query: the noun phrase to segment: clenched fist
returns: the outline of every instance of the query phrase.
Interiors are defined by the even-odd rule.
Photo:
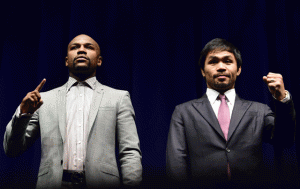
[[[34,91],[27,93],[27,94],[23,99],[21,103],[20,108],[22,114],[24,113],[28,113],[33,114],[43,103],[42,99],[41,98],[40,93],[39,93],[46,81],[46,79],[43,79],[41,83],[38,85]]]
[[[280,101],[285,98],[286,94],[285,87],[284,88],[283,78],[281,74],[280,74],[269,72],[267,76],[263,76],[264,83],[265,82],[268,86],[269,90],[274,97],[278,100]]]

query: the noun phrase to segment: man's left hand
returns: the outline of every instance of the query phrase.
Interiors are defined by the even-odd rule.
[[[274,97],[278,100],[280,101],[286,97],[286,93],[285,89],[282,75],[280,74],[269,72],[267,76],[263,76],[264,83],[265,82],[268,86],[269,90]]]

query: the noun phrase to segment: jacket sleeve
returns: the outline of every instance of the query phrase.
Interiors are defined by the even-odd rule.
[[[119,155],[121,171],[124,186],[136,186],[140,185],[142,178],[142,170],[141,157],[142,159],[141,153],[139,139],[135,122],[135,115],[133,107],[131,102],[130,97],[127,91],[124,96],[120,99],[117,115],[117,137],[119,148]]]
[[[20,116],[18,115],[20,111],[19,110],[19,106],[8,125],[7,124],[6,131],[4,135],[4,139],[3,143],[5,154],[9,157],[15,157],[20,155],[33,144],[40,135],[38,116],[37,110],[32,116]]]
[[[271,140],[272,143],[278,147],[289,147],[293,145],[295,140],[296,124],[296,114],[293,101],[291,98],[290,100],[285,103],[280,102],[276,100],[274,100],[275,112],[274,114],[269,107],[264,120],[265,124],[265,133],[269,133],[264,136],[264,139]]]
[[[188,176],[188,153],[186,141],[185,129],[184,125],[178,106],[177,106],[174,111],[171,120],[170,126],[167,143],[166,156],[166,167],[167,175],[172,181],[173,182],[180,183],[186,181],[186,180]]]

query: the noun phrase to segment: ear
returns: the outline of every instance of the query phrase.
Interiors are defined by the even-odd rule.
[[[203,69],[201,67],[201,72],[203,77],[205,77],[205,73]]]
[[[68,66],[68,56],[66,56],[65,59],[65,64],[67,68]]]
[[[97,65],[99,68],[102,64],[102,56],[100,56],[98,58]]]
[[[237,76],[239,76],[241,73],[241,69],[243,68],[239,67],[237,72]]]

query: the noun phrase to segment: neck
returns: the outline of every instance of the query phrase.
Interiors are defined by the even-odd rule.
[[[226,94],[224,93],[230,90],[235,88],[226,89],[222,90],[224,89],[219,89],[207,87],[210,89],[214,90],[223,95]]]
[[[75,74],[70,72],[69,75],[69,76],[74,78],[78,81],[81,82],[86,80],[90,78],[95,76],[96,74],[96,72],[95,72],[92,74],[81,73],[77,73]]]
[[[218,90],[219,93],[223,95],[224,95],[224,93],[228,90]]]

